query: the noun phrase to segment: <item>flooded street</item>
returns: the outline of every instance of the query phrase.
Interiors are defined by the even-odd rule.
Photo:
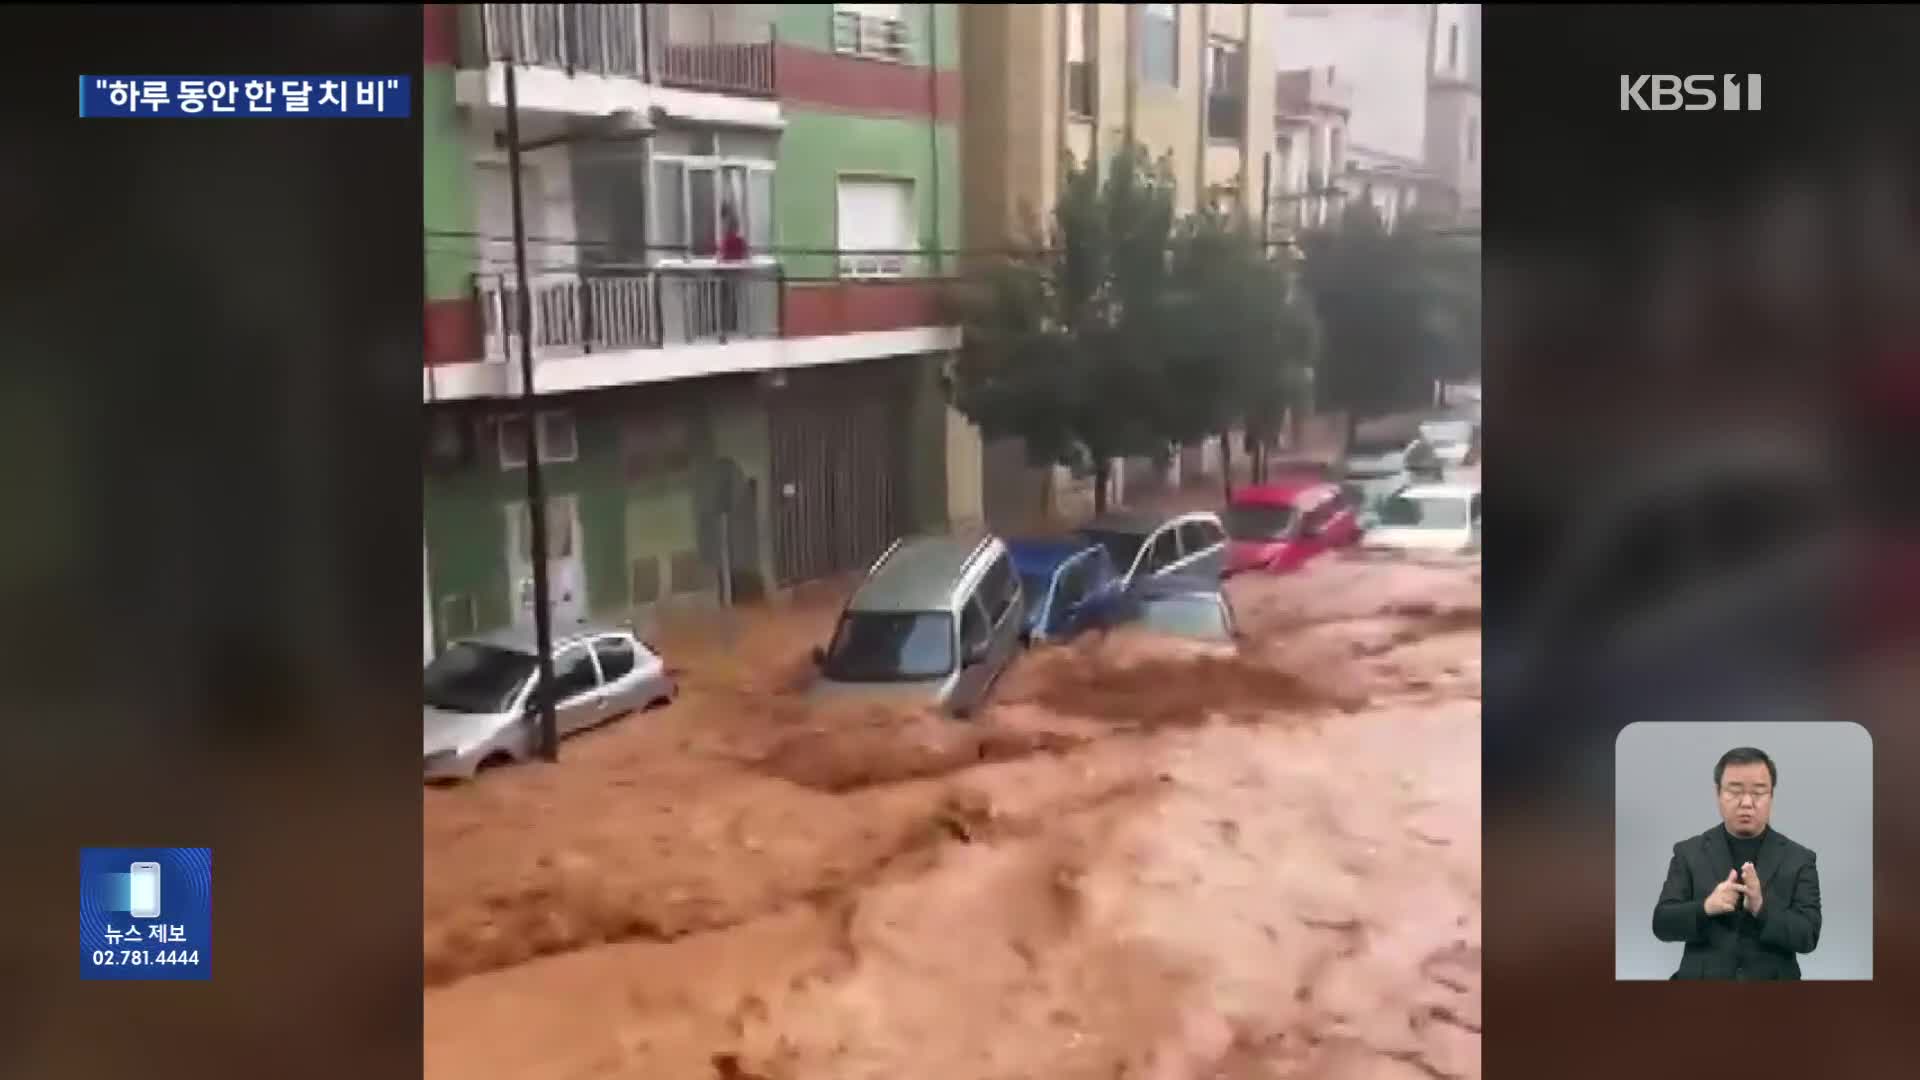
[[[1247,640],[1244,657],[1199,656],[1125,636],[1033,652],[1018,662],[975,722],[882,710],[809,711],[792,694],[837,610],[832,590],[725,625],[666,630],[656,642],[684,674],[680,701],[564,743],[561,765],[502,769],[466,786],[425,792],[425,1075],[460,1080],[755,1078],[766,1080],[1479,1076],[1480,654],[1478,562],[1439,565],[1327,558],[1296,575],[1229,585]]]

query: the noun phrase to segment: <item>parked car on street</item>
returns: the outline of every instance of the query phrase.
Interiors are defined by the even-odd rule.
[[[877,560],[845,608],[829,644],[813,652],[820,676],[811,693],[817,699],[873,697],[935,707],[963,717],[977,709],[1018,652],[1026,622],[1023,589],[1006,545],[995,536],[972,537],[927,536],[899,540]]]
[[[427,780],[457,780],[472,778],[480,769],[529,759],[537,752],[539,715],[536,695],[537,647],[532,629],[517,629],[453,643],[427,666],[424,673],[423,769]],[[638,710],[665,705],[677,694],[676,686],[661,657],[629,628],[606,628],[557,630],[552,638],[556,726],[562,739]]]
[[[1421,436],[1433,449],[1442,464],[1451,469],[1471,464],[1477,445],[1477,425],[1466,419],[1438,419],[1424,422],[1420,425]]]
[[[1075,539],[1035,539],[1006,541],[1026,599],[1025,636],[1029,643],[1067,641],[1083,630],[1100,624],[1120,594],[1120,578],[1105,547]]]
[[[1239,630],[1232,606],[1218,580],[1212,577],[1175,574],[1141,580],[1126,590],[1112,611],[1111,629],[1180,639],[1225,651],[1238,651]]]
[[[1353,543],[1360,535],[1357,506],[1340,485],[1325,483],[1302,484],[1270,484],[1237,488],[1222,518],[1229,537],[1227,568],[1228,575],[1250,571],[1277,573],[1293,570],[1322,552]]]
[[[1444,465],[1434,446],[1424,438],[1417,436],[1409,440],[1356,440],[1349,448],[1343,459],[1343,472],[1348,477],[1379,477],[1404,474],[1413,479],[1440,479]]]
[[[1481,550],[1482,509],[1481,490],[1477,482],[1412,485],[1383,502],[1374,518],[1369,521],[1361,543],[1368,550],[1469,553]]]
[[[1110,513],[1081,528],[1076,534],[1086,542],[1104,547],[1120,572],[1123,589],[1147,577],[1174,574],[1198,575],[1218,580],[1225,571],[1227,534],[1219,516],[1209,511],[1191,511],[1169,515],[1133,513]]]

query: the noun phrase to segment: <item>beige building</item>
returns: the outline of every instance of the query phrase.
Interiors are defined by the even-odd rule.
[[[1272,130],[1272,67],[1264,38],[1262,4],[1090,4],[966,5],[962,17],[962,67],[967,107],[963,138],[967,240],[972,248],[994,248],[1024,237],[1026,224],[1046,214],[1058,192],[1063,156],[1100,162],[1131,138],[1157,157],[1167,156],[1176,184],[1176,208],[1185,213],[1210,198],[1253,214]]]
[[[1261,187],[1274,132],[1274,75],[1265,6],[1256,4],[967,4],[962,9],[961,50],[966,108],[963,131],[965,237],[969,251],[996,251],[1037,239],[1058,194],[1065,159],[1103,164],[1117,148],[1133,140],[1167,163],[1175,180],[1175,210],[1183,214],[1208,203],[1258,219]],[[1028,469],[1017,444],[988,446],[984,458],[986,517],[1004,527],[1015,527],[1041,509],[1060,510],[1060,484],[1048,485],[1043,471]]]

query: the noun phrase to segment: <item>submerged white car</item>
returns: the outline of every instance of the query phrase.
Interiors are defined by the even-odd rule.
[[[1369,522],[1361,544],[1369,550],[1433,553],[1477,553],[1481,547],[1482,513],[1481,489],[1478,483],[1455,483],[1410,486],[1383,501]]]
[[[454,643],[427,667],[424,674],[423,768],[427,781],[467,780],[482,768],[526,760],[536,754],[538,715],[535,693],[537,653],[530,631],[516,630]],[[667,704],[678,691],[661,658],[628,628],[583,628],[555,632],[552,640],[557,734],[563,739],[626,714]]]
[[[1466,465],[1473,449],[1475,426],[1471,421],[1462,419],[1444,419],[1424,422],[1420,426],[1421,437],[1431,446],[1444,466],[1451,468],[1457,468]]]

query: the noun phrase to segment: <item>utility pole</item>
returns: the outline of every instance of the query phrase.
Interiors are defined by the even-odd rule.
[[[520,337],[521,415],[526,434],[526,487],[534,594],[534,612],[538,675],[534,703],[539,715],[539,747],[543,760],[557,762],[558,740],[553,690],[554,684],[546,515],[531,340],[533,329],[522,185],[522,149],[519,130],[516,69],[517,49],[510,49],[504,72],[507,153],[509,166],[514,257],[517,283],[516,316]]]

